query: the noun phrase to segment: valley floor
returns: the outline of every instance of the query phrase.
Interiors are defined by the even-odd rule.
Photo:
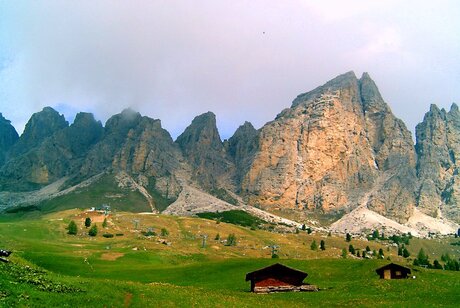
[[[238,307],[279,307],[337,306],[408,307],[457,306],[460,301],[460,273],[411,267],[416,279],[385,281],[378,278],[374,270],[390,261],[378,259],[359,259],[350,255],[345,259],[340,258],[341,249],[351,244],[362,249],[368,244],[373,249],[383,248],[390,260],[405,265],[411,262],[398,256],[395,247],[379,242],[354,239],[348,244],[344,238],[317,233],[280,233],[258,230],[197,218],[182,218],[169,216],[120,213],[117,217],[111,217],[105,230],[98,222],[99,234],[95,237],[89,237],[82,223],[86,214],[77,209],[34,218],[0,218],[0,248],[13,250],[9,263],[0,263],[0,307]],[[249,293],[249,283],[245,281],[245,273],[279,262],[309,273],[305,282],[317,285],[322,290],[312,293],[285,293],[262,295]],[[408,247],[413,256],[421,246],[428,252],[431,260],[446,252],[458,258],[460,254],[456,246],[449,245],[448,240],[431,240],[413,239]],[[311,251],[310,243],[323,239],[326,243],[326,251]],[[75,236],[68,235],[66,228],[71,219],[77,222],[79,233]],[[224,240],[231,233],[236,234],[237,246],[224,246]],[[268,245],[278,244],[280,259],[270,259],[271,252]],[[169,234],[146,237],[140,233],[148,229],[158,233],[164,228]],[[205,248],[201,247],[203,234],[209,234]],[[120,235],[105,239],[102,234],[111,232]],[[218,233],[222,239],[214,239]],[[136,227],[133,219],[139,220]]]

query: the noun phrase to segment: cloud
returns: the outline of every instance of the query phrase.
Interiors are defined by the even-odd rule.
[[[216,113],[221,136],[227,138],[247,119],[259,127],[271,120],[300,93],[307,91],[348,70],[369,71],[376,81],[395,112],[413,128],[433,101],[448,104],[459,97],[457,86],[460,81],[460,50],[458,6],[455,1],[443,1],[436,7],[429,1],[408,2],[384,1],[235,1],[156,1],[20,2],[0,2],[0,111],[21,130],[30,115],[46,105],[54,106],[66,113],[78,110],[94,112],[97,118],[103,120],[129,106],[148,116],[161,119],[164,126],[175,136],[181,133],[194,116],[210,110]]]

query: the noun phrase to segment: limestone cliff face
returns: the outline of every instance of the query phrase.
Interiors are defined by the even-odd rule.
[[[207,113],[197,116],[181,135],[177,138],[176,142],[180,147],[185,158],[186,158],[193,170],[192,179],[198,183],[207,190],[224,187],[233,186],[231,180],[234,176],[234,166],[226,153],[224,146],[217,129],[215,116],[211,111]]]
[[[246,122],[239,127],[231,138],[227,141],[224,144],[225,149],[235,165],[235,182],[237,187],[241,187],[241,183],[244,177],[247,173],[251,165],[258,148],[258,143],[259,133],[250,122]]]
[[[417,139],[416,148],[418,156],[417,167],[417,173],[420,180],[420,186],[418,198],[418,205],[421,210],[434,217],[438,216],[439,209],[447,217],[460,222],[460,208],[458,205],[460,201],[460,180],[459,176],[460,138],[460,113],[457,105],[453,104],[449,112],[439,108],[435,105],[431,105],[430,111],[426,113],[423,122],[417,125],[416,130],[416,137]]]
[[[257,152],[242,185],[249,203],[266,207],[297,208],[327,212],[357,207],[364,197],[367,205],[378,212],[386,214],[390,211],[390,216],[401,221],[407,219],[415,202],[412,189],[401,183],[407,180],[411,183],[415,183],[415,174],[413,167],[415,160],[410,134],[402,123],[394,117],[388,107],[383,101],[375,85],[366,73],[359,81],[352,71],[334,79],[313,91],[300,95],[295,99],[291,108],[285,110],[273,121],[265,125],[260,131]],[[384,173],[394,172],[381,186],[386,186],[381,189],[374,189],[375,183]],[[404,172],[398,173],[398,169],[404,164]],[[396,163],[391,160],[398,157]]]
[[[57,131],[39,144],[31,148],[26,152],[10,159],[0,171],[1,179],[8,179],[8,181],[3,181],[3,185],[7,187],[15,187],[16,190],[28,190],[37,188],[43,185],[49,184],[65,176],[70,176],[77,171],[91,146],[97,142],[102,134],[102,126],[100,122],[96,122],[92,114],[84,113],[79,113],[76,117],[74,123],[70,126]],[[33,129],[40,130],[39,126]]]
[[[11,124],[11,122],[3,117],[2,113],[0,113],[0,167],[2,166],[7,158],[7,154],[11,147],[16,143],[19,138],[19,137],[15,129]]]

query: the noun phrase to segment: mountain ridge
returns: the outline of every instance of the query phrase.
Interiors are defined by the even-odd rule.
[[[216,124],[216,116],[211,111],[197,116],[176,140],[161,126],[161,122],[129,109],[113,116],[103,125],[89,113],[79,113],[71,125],[53,108],[47,107],[32,116],[20,137],[8,121],[0,115],[0,141],[7,144],[0,153],[0,192],[33,191],[66,177],[67,179],[61,189],[78,184],[100,173],[125,174],[130,178],[130,185],[117,184],[125,189],[146,189],[141,193],[150,198],[151,208],[155,211],[155,198],[163,198],[172,202],[178,198],[183,188],[190,185],[230,203],[240,202],[282,215],[288,212],[295,212],[299,220],[306,221],[313,212],[319,215],[345,215],[364,203],[367,209],[401,223],[407,223],[416,209],[433,217],[446,217],[460,222],[459,214],[460,182],[458,178],[457,159],[460,155],[460,113],[455,103],[448,113],[433,106],[417,128],[417,142],[414,147],[411,133],[402,121],[394,116],[368,73],[363,73],[359,80],[351,70],[308,92],[298,95],[289,106],[258,130],[249,121],[242,124],[228,140],[221,140]],[[0,197],[0,205],[9,206],[8,200]]]

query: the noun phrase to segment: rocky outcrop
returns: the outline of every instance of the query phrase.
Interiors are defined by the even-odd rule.
[[[312,91],[298,96],[294,101],[291,108],[285,110],[273,121],[265,125],[260,131],[258,149],[248,173],[243,181],[242,190],[250,204],[271,208],[275,207],[327,212],[351,209],[357,207],[365,192],[370,191],[377,178],[388,172],[394,173],[385,184],[385,189],[376,192],[369,198],[368,206],[380,213],[390,213],[390,217],[400,221],[408,220],[415,201],[412,185],[415,181],[415,173],[413,169],[415,158],[410,134],[402,123],[394,117],[388,107],[383,101],[375,85],[366,73],[359,81],[352,71],[334,79]]]
[[[17,141],[19,137],[15,129],[11,124],[11,122],[3,117],[2,113],[0,113],[0,167],[3,165],[7,158],[7,154],[11,148]]]
[[[258,147],[258,141],[259,133],[253,126],[250,122],[246,122],[238,128],[230,139],[224,143],[226,150],[235,165],[235,177],[237,187],[241,187],[241,183],[244,177],[247,173],[255,155],[257,151]]]
[[[193,170],[192,179],[207,190],[210,190],[222,187],[229,187],[233,186],[232,180],[234,177],[234,166],[226,153],[224,146],[217,129],[215,116],[212,112],[208,112],[194,118],[192,122],[176,140],[176,142],[180,147],[185,158],[186,158]]]
[[[447,217],[460,223],[460,208],[458,205],[460,201],[460,191],[459,164],[458,160],[460,156],[460,113],[457,105],[453,104],[449,112],[439,108],[435,105],[431,105],[430,111],[426,113],[423,122],[417,125],[416,130],[416,149],[418,157],[417,166],[417,173],[420,180],[420,185],[418,197],[418,206],[421,211],[433,217],[437,217],[442,213]]]
[[[35,189],[53,182],[66,176],[72,176],[79,168],[88,151],[101,137],[103,128],[101,123],[96,121],[91,113],[78,113],[74,122],[71,126],[56,131],[50,136],[43,141],[22,154],[10,159],[0,171],[1,179],[8,179],[8,181],[3,181],[2,185],[4,188],[13,187],[17,190],[28,190]],[[37,133],[31,130],[30,135],[41,135]],[[32,125],[33,129],[41,130]]]
[[[60,115],[57,111],[50,107],[46,107],[41,111],[32,115],[32,116],[26,125],[23,133],[19,139],[11,150],[10,156],[14,157],[22,154],[39,145],[48,137],[52,136],[56,132],[68,126],[68,124],[63,115]]]
[[[136,184],[147,188],[151,194],[153,190],[160,192],[166,198],[177,197],[180,191],[180,186],[178,182],[178,175],[188,170],[184,162],[178,146],[173,141],[169,133],[161,127],[161,122],[141,115],[127,108],[121,113],[113,116],[107,121],[102,139],[89,152],[80,170],[78,178],[87,178],[94,174],[106,171],[113,171],[114,173],[125,172],[136,180]]]

